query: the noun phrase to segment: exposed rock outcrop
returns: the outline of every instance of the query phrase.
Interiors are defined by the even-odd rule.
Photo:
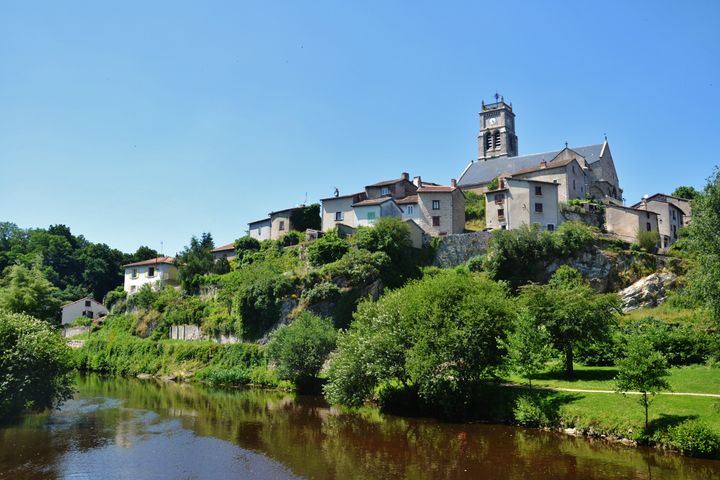
[[[473,232],[471,233],[455,234],[439,237],[438,243],[436,247],[435,256],[433,265],[443,268],[451,268],[462,264],[468,261],[472,257],[484,254],[487,250],[488,244],[491,236],[490,232]]]
[[[677,275],[670,272],[665,272],[661,273],[655,273],[641,279],[630,286],[619,292],[622,304],[622,308],[623,312],[628,312],[640,308],[645,308],[658,306],[664,302],[669,291],[676,286],[677,280]]]

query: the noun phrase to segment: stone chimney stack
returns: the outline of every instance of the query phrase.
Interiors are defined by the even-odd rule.
[[[401,175],[401,179],[409,181],[409,173],[405,172],[402,172]]]
[[[413,179],[412,183],[418,188],[421,188],[422,186],[422,181],[421,176],[415,176]]]
[[[547,168],[547,161],[543,159],[540,163],[540,169],[544,169]]]
[[[457,186],[457,180],[453,178],[452,180],[451,178],[450,185],[451,187],[456,188]]]

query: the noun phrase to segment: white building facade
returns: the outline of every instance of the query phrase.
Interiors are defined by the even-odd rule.
[[[125,270],[124,277],[124,290],[130,295],[135,294],[143,285],[150,285],[154,288],[161,289],[168,285],[172,286],[177,285],[177,268],[173,257],[164,256],[153,259],[128,264],[123,266]]]

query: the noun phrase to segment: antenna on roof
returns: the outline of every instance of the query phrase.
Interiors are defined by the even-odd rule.
[[[307,202],[307,192],[305,192],[305,198],[304,203],[306,206]]]
[[[160,255],[162,256],[165,254],[163,253],[164,247],[163,242],[161,239],[161,244]]]
[[[565,148],[568,148],[568,143],[569,142],[565,141]]]

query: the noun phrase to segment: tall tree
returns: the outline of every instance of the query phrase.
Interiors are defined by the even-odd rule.
[[[702,193],[693,200],[692,222],[689,226],[688,245],[689,250],[695,261],[691,271],[689,284],[690,290],[697,298],[709,308],[715,321],[720,324],[720,269],[720,170],[716,169]]]
[[[189,245],[177,256],[178,272],[178,277],[183,288],[187,292],[196,292],[199,286],[199,277],[212,272],[214,261],[211,251],[214,247],[214,243],[210,233],[203,233],[199,239],[193,235]]]
[[[701,194],[698,190],[691,186],[679,186],[672,192],[672,196],[681,198],[692,201]]]
[[[542,370],[555,353],[552,347],[552,339],[546,327],[538,322],[524,309],[516,317],[513,330],[508,336],[506,344],[508,352],[507,360],[510,368],[517,373],[523,376],[531,384],[532,376]]]
[[[59,290],[48,281],[41,269],[38,261],[31,269],[21,265],[15,265],[10,267],[8,275],[4,278],[0,290],[0,308],[15,313],[24,313],[33,317],[53,323],[58,319],[60,306]]]
[[[581,342],[588,342],[606,337],[619,309],[619,300],[616,294],[598,294],[584,282],[577,270],[567,266],[562,266],[555,273],[547,285],[529,285],[521,288],[521,299],[533,317],[549,331],[554,347],[564,355],[565,369],[568,378],[573,375],[574,348]]]

